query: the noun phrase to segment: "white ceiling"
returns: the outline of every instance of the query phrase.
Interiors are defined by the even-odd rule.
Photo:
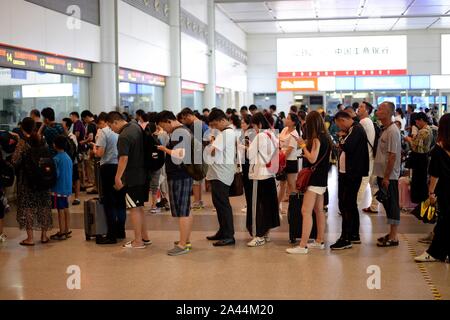
[[[247,33],[279,33],[324,32],[381,31],[450,28],[450,0],[304,0],[292,1],[232,0],[216,0],[217,4],[228,17],[235,22]]]

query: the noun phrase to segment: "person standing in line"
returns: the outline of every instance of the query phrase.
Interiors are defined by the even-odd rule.
[[[271,229],[280,226],[279,208],[277,198],[277,190],[276,186],[275,175],[266,166],[270,164],[278,167],[278,159],[272,159],[278,147],[279,142],[272,130],[265,116],[261,113],[257,113],[252,118],[252,125],[257,135],[251,143],[248,150],[250,163],[249,177],[252,183],[251,204],[251,210],[247,210],[252,214],[247,214],[247,228],[253,239],[247,243],[247,247],[258,247],[264,245],[270,241],[269,233]]]
[[[363,209],[363,212],[370,213],[378,213],[378,203],[375,196],[376,192],[378,188],[376,185],[376,177],[373,176],[374,154],[374,148],[376,148],[376,137],[375,126],[373,122],[370,117],[373,111],[373,107],[370,103],[363,101],[360,105],[357,111],[358,116],[360,120],[361,125],[365,131],[367,138],[367,145],[369,156],[369,171],[368,176],[364,176],[362,179],[361,185],[358,192],[358,198],[357,202],[359,207],[363,203],[366,190],[368,185],[370,185],[371,195],[372,195],[371,204],[369,207]]]
[[[66,136],[60,135],[55,138],[54,143],[54,148],[57,153],[53,158],[55,164],[57,176],[55,186],[51,189],[52,207],[58,211],[59,232],[49,237],[52,240],[66,240],[71,237],[70,225],[69,198],[72,193],[72,182],[73,164],[71,159],[65,151],[67,147],[67,141]]]
[[[86,192],[89,194],[94,194],[98,193],[98,186],[95,186],[97,182],[95,176],[95,161],[92,149],[91,143],[95,141],[95,137],[97,133],[97,128],[94,116],[90,111],[86,110],[81,113],[81,120],[85,123],[86,133],[85,139],[81,143],[86,145],[88,150],[85,159],[85,172],[88,182],[88,184],[94,187]]]
[[[258,112],[258,107],[255,105],[253,104],[249,106],[249,110],[252,117],[253,116]]]
[[[292,113],[289,113],[286,120],[286,127],[281,132],[279,136],[280,145],[281,151],[286,155],[286,167],[281,177],[277,177],[280,182],[278,197],[278,205],[280,206],[287,193],[288,197],[292,193],[296,194],[296,182],[298,171],[298,152],[297,154],[298,146],[297,141],[300,137],[300,122],[298,116]],[[280,210],[284,213],[282,209],[281,207]]]
[[[309,185],[303,199],[301,213],[303,218],[302,233],[302,239],[299,245],[293,248],[286,249],[287,253],[292,254],[307,254],[309,249],[316,249],[325,250],[325,232],[326,218],[324,212],[324,197],[327,191],[328,179],[328,173],[330,169],[330,157],[332,145],[331,139],[326,129],[324,121],[320,114],[316,111],[311,111],[306,118],[305,131],[302,136],[307,137],[306,143],[303,137],[297,140],[299,146],[303,151],[303,167],[308,168],[313,166],[317,166],[310,178]],[[312,243],[308,244],[313,224],[312,216],[314,210],[317,220],[317,239]]]
[[[342,216],[342,227],[341,236],[336,243],[331,246],[331,250],[340,250],[352,248],[352,244],[361,244],[359,231],[360,223],[357,200],[358,192],[361,186],[362,178],[368,176],[369,170],[369,152],[366,146],[367,142],[367,136],[363,127],[351,118],[349,114],[345,112],[338,112],[335,116],[335,120],[337,125],[344,133],[339,142],[340,147],[342,151],[339,160],[339,179],[338,183],[339,193],[339,200]]]
[[[41,241],[43,244],[50,242],[46,232],[52,228],[53,222],[51,210],[51,200],[49,190],[40,190],[35,187],[35,182],[31,180],[25,167],[30,164],[31,158],[34,153],[46,149],[50,157],[50,153],[41,136],[35,133],[35,122],[30,118],[25,118],[22,122],[21,128],[24,138],[20,140],[12,157],[12,163],[16,170],[17,180],[17,219],[20,229],[26,229],[27,235],[27,239],[23,240],[19,245],[26,246],[35,246],[33,233],[33,229],[42,229]]]
[[[242,106],[240,110],[240,113],[241,119],[244,119],[249,113],[248,107],[246,106]]]
[[[126,206],[130,211],[130,215],[134,229],[135,239],[126,243],[123,247],[131,249],[143,249],[152,244],[148,237],[147,227],[143,208],[145,203],[149,200],[147,171],[145,167],[144,144],[144,140],[142,128],[134,121],[127,122],[119,112],[110,112],[108,115],[108,124],[112,130],[119,135],[117,144],[118,154],[118,166],[114,182],[115,182],[114,188],[118,191],[122,190],[125,195]]]
[[[252,189],[251,182],[249,178],[249,166],[248,149],[250,144],[254,137],[254,132],[251,128],[251,115],[246,115],[241,121],[242,134],[239,138],[238,151],[241,159],[243,178],[244,189],[246,202],[246,205],[241,211],[248,214],[248,210],[251,210],[251,203],[249,202],[251,198],[251,193]]]
[[[108,125],[108,114],[102,112],[98,118],[98,132],[96,142],[92,144],[93,150],[96,157],[100,158],[100,182],[102,186],[103,196],[102,201],[107,219],[108,231],[106,237],[98,240],[96,244],[116,244],[118,239],[126,239],[125,227],[126,217],[126,211],[125,196],[122,191],[118,191],[114,189],[115,179],[117,173],[118,163],[118,152],[117,147],[119,135],[110,129]]]
[[[142,128],[144,130],[145,130],[149,122],[148,117],[148,115],[144,110],[140,109],[136,111],[136,115],[135,119]]]
[[[413,160],[412,176],[411,183],[411,201],[418,204],[424,201],[428,198],[428,190],[427,186],[428,178],[427,172],[428,168],[428,159],[431,148],[432,136],[432,131],[428,123],[428,118],[426,114],[422,112],[416,114],[415,123],[419,130],[417,135],[414,138],[410,137],[405,137],[405,141],[409,143],[411,148],[410,156]]]
[[[70,118],[73,124],[70,130],[76,137],[78,144],[78,166],[77,164],[79,175],[79,182],[76,182],[76,192],[79,194],[80,191],[86,190],[84,162],[85,153],[87,152],[86,145],[83,145],[82,142],[84,139],[86,134],[86,130],[81,120],[78,112],[70,112]],[[75,201],[71,205],[77,205],[81,204]]]
[[[206,179],[211,182],[212,200],[217,213],[220,228],[215,235],[206,238],[211,241],[217,241],[212,245],[217,247],[235,245],[234,230],[233,213],[229,197],[230,191],[230,187],[234,180],[236,164],[236,139],[235,132],[225,113],[222,110],[216,109],[209,114],[209,126],[216,131],[212,134],[210,145],[206,147],[205,153],[207,157],[209,166]],[[213,134],[216,134],[215,138]]]
[[[54,139],[58,136],[64,133],[63,127],[58,123],[55,122],[55,111],[51,108],[44,108],[41,113],[44,119],[44,121],[40,128],[38,132],[39,135],[44,137],[47,144],[52,155],[52,156],[56,155],[56,151],[54,149]]]
[[[377,177],[377,182],[380,190],[378,199],[382,204],[386,212],[388,225],[390,225],[390,233],[387,235],[378,239],[377,246],[382,247],[391,247],[399,245],[398,234],[398,229],[400,222],[400,214],[399,197],[398,182],[400,175],[401,167],[401,138],[400,131],[392,120],[395,112],[395,105],[390,102],[384,102],[378,107],[377,116],[383,126],[383,130],[379,142],[374,163],[374,173]]]
[[[396,110],[395,121],[399,121],[401,125],[401,129],[400,127],[401,132],[403,132],[405,131],[406,123],[406,119],[402,108],[397,108]]]
[[[437,222],[434,231],[434,235],[429,249],[415,258],[415,262],[433,262],[440,261],[445,262],[450,256],[450,114],[445,114],[440,119],[438,132],[437,143],[435,147],[431,152],[431,158],[429,170],[430,177],[429,190],[429,199],[432,204],[438,203],[439,211]]]
[[[205,145],[209,142],[209,129],[208,125],[195,116],[194,112],[189,108],[185,108],[179,113],[180,122],[188,128],[196,139],[200,138],[202,143]],[[202,187],[204,180],[198,181],[194,180],[193,187],[194,202],[192,205],[192,210],[200,210],[204,208],[204,203],[202,199]],[[200,129],[201,132],[195,132]],[[199,134],[201,133],[201,137]]]
[[[180,235],[179,240],[174,243],[174,247],[166,253],[170,256],[177,256],[189,253],[192,249],[192,245],[190,240],[194,218],[191,212],[191,196],[193,184],[193,180],[189,175],[183,165],[183,163],[192,164],[195,156],[191,154],[191,143],[193,138],[189,130],[180,123],[172,112],[168,111],[162,111],[156,117],[156,124],[169,134],[170,138],[167,146],[158,146],[158,148],[167,154],[165,162],[168,186],[169,201],[173,217],[178,219]]]
[[[36,129],[37,130],[39,130],[42,125],[41,114],[39,110],[38,109],[34,109],[30,111],[30,117],[35,121]]]
[[[69,118],[64,118],[61,123],[64,130],[64,134],[73,141],[76,147],[75,157],[73,160],[73,169],[72,180],[74,188],[74,199],[71,206],[81,205],[80,196],[80,179],[78,167],[79,162],[78,153],[78,142],[77,137],[69,130],[72,126],[72,120]]]

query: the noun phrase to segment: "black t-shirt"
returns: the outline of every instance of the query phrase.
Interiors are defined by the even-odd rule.
[[[122,128],[122,131],[120,132],[117,145],[119,158],[122,156],[128,156],[128,162],[122,180],[124,184],[129,187],[142,186],[146,184],[147,180],[147,175],[145,167],[143,132],[142,128],[135,122],[130,122]]]
[[[171,134],[169,142],[167,148],[171,150],[183,148],[185,152],[190,154],[191,150],[191,145],[190,141],[186,141],[183,137],[191,136],[190,132],[187,128],[183,127],[176,128]],[[167,155],[165,164],[166,166],[166,172],[168,180],[174,180],[185,179],[190,177],[185,170],[182,165],[181,165],[183,161],[178,159],[174,161],[171,156]]]
[[[330,163],[329,158],[330,160],[331,147],[327,138],[325,134],[322,134],[319,139],[320,143],[320,148],[316,163],[322,159],[322,160],[318,166],[311,176],[309,185],[319,187],[328,187],[328,174],[330,167]],[[306,158],[303,158],[303,168],[312,167],[313,163],[312,165]]]
[[[95,138],[97,131],[97,127],[95,123],[93,122],[88,124],[87,123],[86,132],[86,138],[91,134],[93,134],[94,141],[95,143]]]
[[[436,145],[431,152],[431,159],[429,167],[429,174],[434,177],[439,178],[437,185],[434,191],[439,200],[439,202],[444,201],[448,204],[450,204],[450,157],[445,151],[445,150],[438,145]]]

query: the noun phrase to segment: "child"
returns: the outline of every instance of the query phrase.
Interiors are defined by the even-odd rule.
[[[55,186],[51,189],[53,208],[58,210],[58,219],[60,228],[59,232],[50,237],[51,240],[65,240],[70,238],[69,224],[70,220],[69,213],[69,197],[72,193],[72,180],[73,164],[71,159],[68,154],[64,150],[66,149],[67,139],[65,136],[61,135],[55,138],[54,143],[54,148],[57,153],[54,157],[57,175],[57,180]]]

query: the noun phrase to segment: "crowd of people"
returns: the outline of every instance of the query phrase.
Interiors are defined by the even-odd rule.
[[[192,251],[191,235],[194,219],[192,211],[203,210],[202,186],[208,183],[219,226],[218,232],[206,238],[216,247],[235,245],[234,217],[230,199],[241,174],[246,206],[242,209],[247,215],[246,225],[251,238],[247,246],[258,247],[270,242],[270,230],[279,227],[286,210],[282,206],[290,196],[298,193],[298,180],[308,175],[301,205],[302,234],[300,243],[285,250],[290,254],[306,254],[312,249],[326,249],[325,239],[329,170],[334,163],[338,169],[338,206],[342,221],[341,236],[330,246],[330,250],[344,250],[360,244],[360,209],[367,214],[377,214],[381,207],[387,216],[388,234],[376,240],[378,247],[398,247],[402,204],[399,195],[399,178],[410,177],[410,195],[412,203],[419,204],[426,200],[438,205],[439,213],[434,232],[420,241],[431,244],[428,250],[415,259],[420,262],[445,261],[450,255],[450,204],[448,195],[450,176],[450,114],[445,114],[439,121],[425,112],[415,112],[414,106],[408,106],[407,114],[390,102],[384,102],[375,109],[369,102],[364,101],[347,107],[338,104],[336,112],[310,111],[305,107],[292,106],[287,114],[277,111],[276,105],[262,111],[254,105],[236,110],[204,109],[202,114],[185,107],[178,115],[168,110],[152,114],[139,109],[134,116],[118,112],[102,113],[97,116],[86,110],[79,114],[74,112],[57,124],[54,109],[33,110],[10,135],[18,142],[14,151],[8,154],[3,150],[2,155],[15,169],[17,192],[17,220],[21,229],[26,229],[27,237],[20,245],[35,246],[33,230],[40,230],[42,244],[71,238],[69,204],[80,205],[80,192],[100,193],[107,220],[108,234],[96,240],[98,244],[114,244],[126,238],[125,225],[127,208],[134,231],[134,239],[123,244],[123,248],[144,249],[151,245],[143,206],[149,202],[151,212],[156,213],[163,209],[169,210],[179,223],[179,239],[167,253],[173,257]],[[7,241],[3,231],[3,218],[9,208],[4,190],[0,187],[0,241]],[[59,230],[51,236],[47,234],[52,228],[52,208],[58,211]],[[149,162],[155,154],[163,157],[163,165],[155,169]],[[370,206],[364,205],[367,188],[371,193]],[[155,150],[147,150],[149,137],[156,143]],[[310,242],[313,227],[317,238]]]

